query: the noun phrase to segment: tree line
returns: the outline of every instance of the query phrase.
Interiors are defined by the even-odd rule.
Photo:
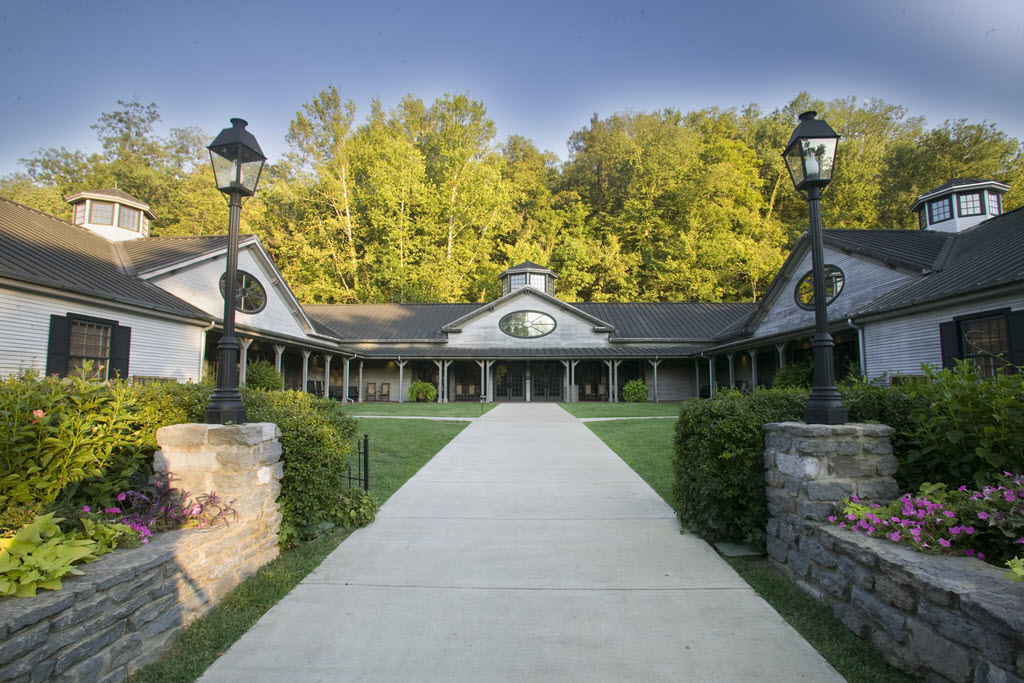
[[[497,273],[526,259],[558,272],[558,296],[571,301],[750,301],[760,296],[807,225],[807,205],[791,184],[781,156],[800,111],[814,109],[842,136],[835,175],[822,203],[825,228],[918,229],[908,209],[916,197],[954,177],[995,179],[1012,185],[1003,207],[1019,206],[1024,198],[1024,155],[1020,144],[992,124],[953,120],[933,128],[898,104],[852,98],[820,101],[803,92],[782,108],[765,114],[755,103],[744,108],[618,113],[593,119],[569,136],[567,162],[515,134],[500,142],[483,103],[464,94],[447,94],[428,105],[410,94],[389,110],[376,99],[360,120],[355,103],[328,86],[296,113],[287,134],[290,152],[266,166],[259,191],[243,212],[243,231],[257,233],[300,300],[309,303],[486,301],[499,296]],[[0,195],[67,219],[71,214],[63,198],[78,191],[116,186],[150,205],[156,214],[151,233],[160,236],[221,234],[226,231],[226,204],[212,183],[205,146],[213,136],[194,128],[172,129],[166,138],[153,133],[160,116],[157,105],[118,100],[119,110],[103,114],[94,126],[103,151],[93,154],[52,147],[20,161],[25,170],[0,178]]]

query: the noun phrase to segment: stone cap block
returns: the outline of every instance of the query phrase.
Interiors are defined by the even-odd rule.
[[[894,434],[895,430],[887,425],[868,423],[849,423],[838,425],[831,425],[809,424],[802,422],[783,422],[779,423],[767,423],[762,426],[763,431],[767,433],[781,432],[795,436],[810,437],[845,436],[851,436],[858,435],[872,437],[886,437]]]
[[[244,425],[205,425],[209,430],[209,443],[215,445],[247,445],[252,446],[280,437],[280,431],[274,423],[248,423]]]

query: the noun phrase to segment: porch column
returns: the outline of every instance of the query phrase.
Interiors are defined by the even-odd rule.
[[[351,356],[346,357],[343,378],[344,387],[343,390],[343,402],[347,403],[350,401],[348,388],[350,384],[350,364],[353,357]]]
[[[302,349],[301,351],[303,358],[303,362],[301,384],[301,391],[308,392],[309,359],[312,352],[307,349]]]
[[[648,359],[648,362],[652,365],[653,369],[654,393],[654,401],[659,403],[658,384],[658,373],[657,373],[659,364],[663,361],[659,360],[652,360]]]
[[[611,390],[610,391],[610,399],[614,402],[618,402],[618,371],[619,367],[623,361],[621,360],[615,360],[612,365],[613,369],[614,377]]]
[[[757,378],[757,348],[746,351],[747,352],[751,362],[751,390],[756,389],[758,383]]]
[[[325,366],[324,371],[324,397],[330,398],[330,369],[332,357],[332,354],[327,353],[323,353],[324,362]]]
[[[565,374],[563,383],[563,387],[564,391],[563,396],[565,401],[569,402],[570,371],[569,360],[560,360],[565,370]]]
[[[775,344],[777,350],[778,356],[779,367],[780,369],[785,366],[785,350],[788,342],[780,342]]]
[[[479,393],[483,400],[487,401],[487,395],[485,387],[486,385],[486,362],[478,360],[476,362],[480,369],[480,388]]]
[[[575,369],[580,361],[578,360],[571,360],[570,365],[571,376],[570,383],[570,402],[578,402],[578,394],[577,385],[575,377]]]
[[[444,403],[448,403],[450,401],[449,390],[449,372],[451,364],[455,361],[443,361],[444,369],[444,381],[443,381],[445,389],[444,399]]]
[[[729,385],[730,388],[735,388],[734,359],[734,351],[727,354],[728,363]]]
[[[531,396],[532,362],[529,360],[526,361],[526,368],[524,382],[524,389],[525,393],[524,398],[524,402],[531,402]]]
[[[713,358],[709,357],[708,359],[709,369],[709,397],[714,396],[715,390],[716,380],[714,367]]]
[[[612,360],[604,360],[607,368],[607,381],[606,388],[608,392],[606,402],[612,402],[612,394],[611,390],[612,380]]]
[[[239,361],[239,386],[243,386],[246,382],[247,362],[247,352],[254,340],[251,338],[237,337],[241,347],[241,351]]]
[[[445,390],[446,378],[445,374],[446,362],[439,360],[433,360],[439,371],[438,390],[438,394],[436,402],[441,403],[445,402]]]
[[[399,403],[403,402],[404,392],[404,366],[408,361],[397,360],[397,362],[399,369],[399,380],[398,401]]]
[[[364,402],[364,385],[363,380],[364,360],[360,358],[359,365],[359,369],[357,389],[358,401],[360,403]]]
[[[282,373],[283,377],[282,362],[283,353],[285,350],[285,345],[281,344],[274,344],[273,346],[275,353],[275,368],[277,372]]]
[[[488,402],[494,402],[494,389],[493,374],[492,370],[495,360],[485,361],[485,370],[487,382],[487,398]]]

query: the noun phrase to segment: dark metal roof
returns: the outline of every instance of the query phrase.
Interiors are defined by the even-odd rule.
[[[499,278],[507,274],[524,272],[540,272],[557,278],[557,274],[545,267],[529,261],[525,261],[521,263],[511,267],[499,274]]]
[[[878,259],[890,265],[910,268],[916,270],[930,270],[941,267],[941,257],[954,238],[953,234],[944,232],[913,230],[867,230],[845,229],[845,230],[823,230],[823,241],[834,248]]]
[[[858,316],[882,312],[949,298],[983,290],[1024,282],[1024,206],[983,222],[970,229],[952,236],[955,240],[951,254],[943,269],[920,278],[881,297],[859,311]]]
[[[208,314],[152,284],[128,274],[115,244],[83,228],[49,216],[9,200],[0,198],[0,276],[184,316],[192,319],[213,320]]]
[[[506,359],[515,358],[570,359],[591,358],[595,359],[640,357],[645,358],[670,358],[687,357],[700,352],[701,347],[691,345],[681,346],[677,345],[660,347],[652,346],[614,345],[606,347],[535,347],[527,345],[519,347],[461,347],[444,344],[431,345],[382,345],[367,349],[348,349],[362,357],[377,358],[428,359]]]
[[[309,316],[329,328],[333,334],[346,341],[358,341],[445,340],[441,327],[479,308],[485,304],[473,303],[455,303],[451,304],[315,304],[305,305],[304,309]]]
[[[228,239],[226,235],[214,235],[212,236],[156,237],[126,241],[120,244],[137,273],[145,273],[155,271],[179,263],[190,261],[196,258],[226,250]],[[254,238],[247,235],[240,238],[240,244],[244,244]]]
[[[665,340],[688,341],[709,340],[717,338],[728,327],[738,321],[747,319],[754,307],[754,303],[682,303],[648,302],[630,303],[607,302],[603,303],[572,303],[573,307],[611,324],[616,328],[611,339]]]

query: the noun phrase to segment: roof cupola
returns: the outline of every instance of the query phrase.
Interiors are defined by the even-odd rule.
[[[111,241],[122,241],[149,236],[149,222],[156,217],[148,205],[118,189],[114,188],[75,193],[65,199],[73,206],[73,223],[83,227]]]
[[[955,178],[928,192],[919,196],[909,209],[918,212],[919,228],[944,232],[961,232],[1003,212],[1001,196],[1010,189],[1008,185],[995,181],[987,181]]]
[[[517,265],[509,268],[499,275],[502,297],[523,287],[530,286],[551,296],[555,296],[555,280],[558,276],[552,271],[529,261],[525,261]]]

